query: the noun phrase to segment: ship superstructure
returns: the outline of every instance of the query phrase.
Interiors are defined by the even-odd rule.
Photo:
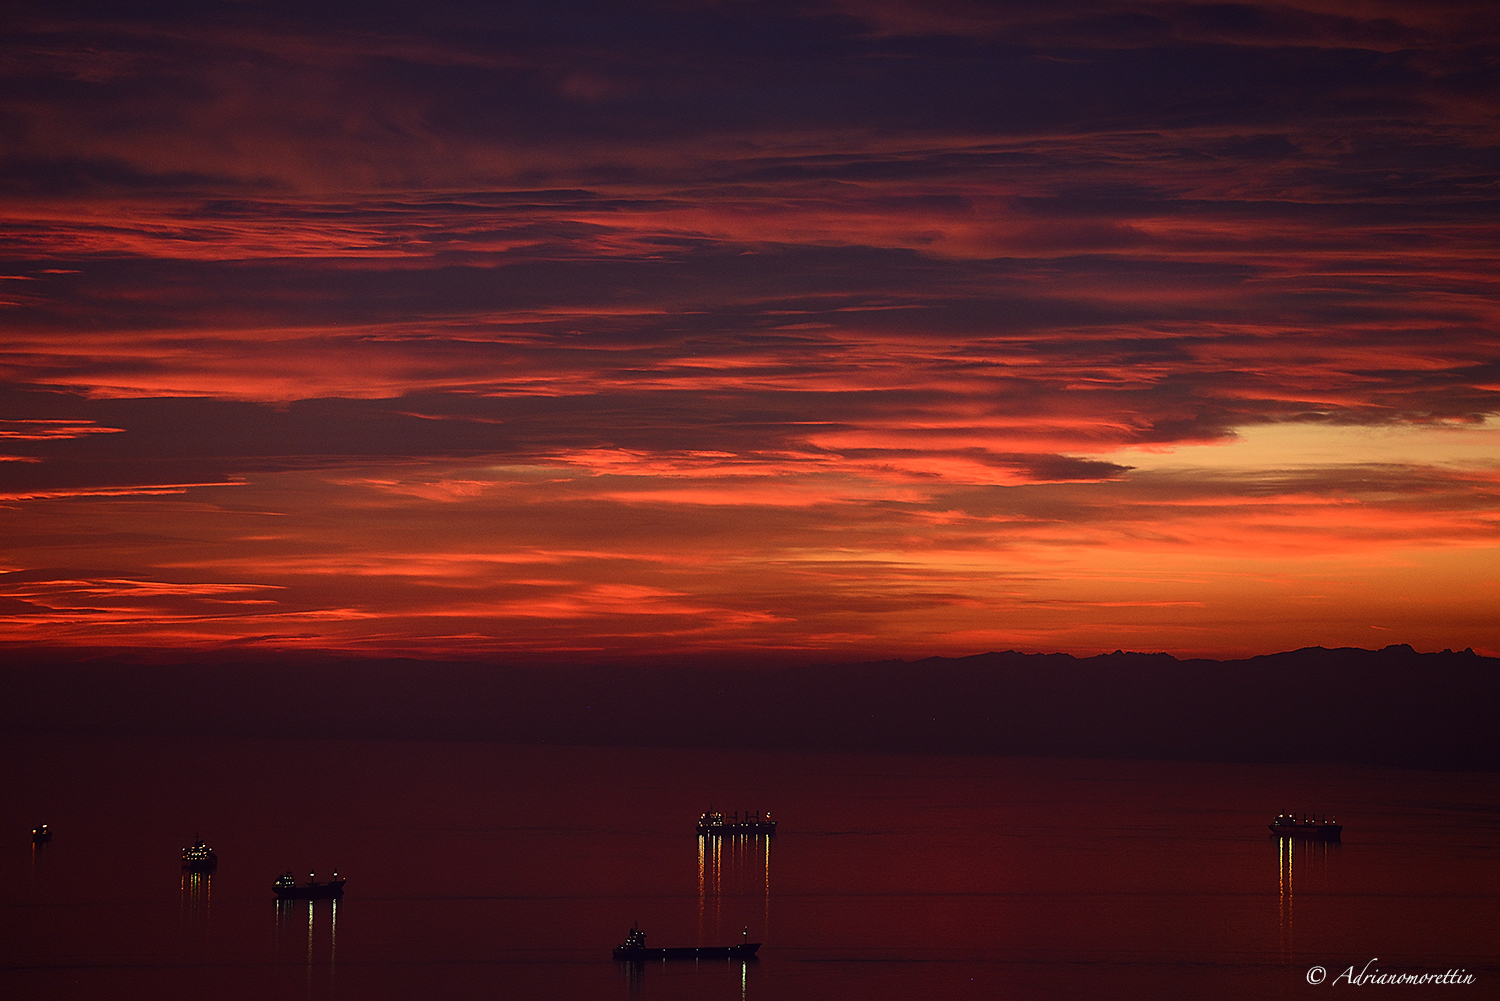
[[[743,817],[737,812],[728,816],[716,811],[706,811],[700,817],[697,824],[697,833],[701,835],[716,836],[750,834],[748,835],[775,835],[777,822],[771,819],[769,812],[763,815],[758,811],[744,811]]]
[[[1298,815],[1290,813],[1284,813],[1276,817],[1268,826],[1272,833],[1280,837],[1304,838],[1328,841],[1341,841],[1342,825],[1324,815],[1320,821],[1315,813],[1310,817],[1306,814]]]

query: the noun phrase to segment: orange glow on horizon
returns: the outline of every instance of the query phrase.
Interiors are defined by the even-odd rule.
[[[827,11],[645,10],[605,38],[589,4],[542,24],[509,10],[441,9],[404,28],[237,9],[220,20],[169,2],[170,15],[22,11],[0,64],[0,109],[11,137],[0,176],[0,644],[318,650],[546,660],[761,655],[768,661],[976,653],[995,646],[1088,653],[1130,647],[1212,655],[1393,642],[1500,653],[1500,318],[1491,169],[1497,98],[1474,81],[1500,30],[1478,7],[1296,2],[1213,17],[1198,8],[1075,3],[1054,10],[842,0]]]

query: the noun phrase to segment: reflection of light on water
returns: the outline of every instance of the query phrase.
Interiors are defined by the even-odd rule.
[[[278,897],[275,902],[276,923],[274,940],[278,957],[282,954],[284,936],[283,931],[290,924],[291,906],[291,901]]]
[[[1294,869],[1296,856],[1300,853],[1303,859],[1301,876],[1305,892],[1310,886],[1315,894],[1320,883],[1326,884],[1330,856],[1339,850],[1339,842],[1313,841],[1288,837],[1278,837],[1279,895],[1280,942],[1283,962],[1290,962],[1292,958],[1294,905]],[[1309,861],[1317,861],[1315,865],[1308,869]]]
[[[308,966],[309,984],[311,979],[311,967],[313,959],[314,915],[314,906],[312,900],[307,900],[307,964]]]
[[[641,996],[644,988],[645,974],[645,962],[627,962],[623,964],[628,996],[633,998]]]
[[[336,935],[339,900],[334,897],[331,901],[330,944],[330,985],[336,963]]]
[[[305,941],[301,959],[305,967],[309,991],[312,987],[314,966],[319,965],[316,927],[318,923],[319,904],[316,900],[277,898],[275,905],[276,920],[275,941],[277,954],[285,959],[291,958],[282,952],[283,946],[294,949],[296,945],[292,922],[294,917],[300,921],[303,915],[296,913],[295,908],[304,907],[306,920]],[[327,961],[330,985],[336,960],[337,931],[340,903],[336,898],[329,900],[328,941],[328,952]]]
[[[1289,962],[1292,940],[1292,884],[1294,849],[1293,839],[1286,837],[1278,837],[1280,942],[1283,962]]]
[[[770,877],[769,872],[769,861],[771,841],[771,837],[764,837],[764,880],[765,886],[763,926],[762,933],[763,938],[769,938]]]
[[[746,998],[747,982],[747,977],[748,963],[742,960],[741,965],[741,995],[742,1001]]]
[[[211,907],[211,893],[212,875],[207,873],[183,872],[181,879],[181,901],[183,914],[190,924],[206,924],[210,915]]]
[[[699,930],[697,944],[701,946],[723,944],[726,922],[737,925],[747,918],[756,898],[760,898],[762,906],[761,942],[768,933],[771,895],[770,860],[772,837],[759,834],[723,834],[718,836],[698,835]],[[754,871],[757,865],[762,868],[758,877]]]
[[[713,931],[715,940],[720,939],[722,911],[722,871],[723,837],[715,837],[713,847],[713,869],[714,921]]]

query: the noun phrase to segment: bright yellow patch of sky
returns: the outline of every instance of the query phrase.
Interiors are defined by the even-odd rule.
[[[1446,424],[1371,426],[1343,426],[1315,423],[1284,423],[1249,426],[1238,429],[1235,437],[1220,443],[1123,449],[1109,453],[1110,460],[1145,470],[1196,468],[1223,470],[1259,470],[1295,467],[1370,464],[1433,465],[1500,468],[1500,424],[1490,422],[1483,424]]]

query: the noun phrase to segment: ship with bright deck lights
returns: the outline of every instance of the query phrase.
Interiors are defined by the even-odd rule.
[[[273,891],[280,899],[336,899],[342,897],[346,880],[339,878],[336,871],[332,880],[321,882],[315,881],[315,874],[310,873],[307,883],[298,884],[290,870],[278,878],[273,885]]]
[[[1326,815],[1320,821],[1315,813],[1311,819],[1304,813],[1300,818],[1294,814],[1283,814],[1277,816],[1268,826],[1271,832],[1278,837],[1301,838],[1329,841],[1341,841],[1342,825],[1328,819]]]
[[[771,819],[768,812],[763,816],[758,812],[745,811],[743,819],[738,812],[731,814],[727,819],[721,812],[711,811],[702,813],[697,824],[698,835],[719,836],[748,835],[775,835],[777,822]]]
[[[193,845],[182,849],[182,869],[192,872],[212,872],[217,866],[217,857],[213,850],[199,837]]]

